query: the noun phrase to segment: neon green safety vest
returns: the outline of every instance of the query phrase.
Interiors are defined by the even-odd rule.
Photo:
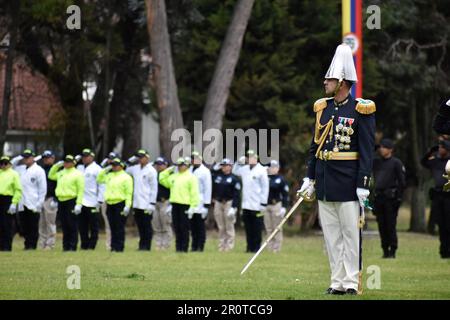
[[[170,189],[170,195],[169,202],[179,204],[188,205],[192,208],[197,207],[200,201],[198,182],[197,177],[192,174],[188,169],[182,173],[179,172],[173,173],[175,167],[170,167],[161,172],[159,176],[159,183],[165,187]]]
[[[123,170],[115,172],[104,169],[100,171],[97,177],[97,182],[101,184],[105,184],[105,188],[104,197],[106,203],[112,205],[125,201],[125,206],[131,207],[132,203],[133,191],[133,180],[131,176]]]
[[[22,196],[22,187],[20,181],[20,177],[18,173],[10,168],[6,168],[8,169],[0,170],[0,195],[5,196],[12,196],[12,204],[17,205],[20,200]]]
[[[75,168],[65,169],[58,171],[62,166],[62,164],[54,164],[51,168],[47,177],[51,180],[57,181],[57,185],[55,190],[55,194],[59,201],[67,201],[76,198],[76,204],[82,204],[83,197],[84,191],[84,178],[83,173]]]

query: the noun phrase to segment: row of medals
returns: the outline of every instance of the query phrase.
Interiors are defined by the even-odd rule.
[[[352,127],[350,122],[348,127],[347,125],[348,121],[344,120],[337,124],[335,128],[336,129],[335,140],[335,145],[333,149],[333,152],[338,152],[344,150],[348,150],[350,149],[351,137],[349,136],[353,135],[354,131]]]

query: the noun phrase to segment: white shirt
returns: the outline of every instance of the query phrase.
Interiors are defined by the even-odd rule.
[[[235,165],[233,169],[234,174],[241,177],[242,181],[242,208],[247,210],[260,211],[261,209],[261,204],[267,204],[269,193],[269,181],[267,171],[267,169],[258,162],[251,170],[249,165]]]
[[[143,167],[139,164],[131,166],[126,169],[126,172],[130,174],[133,178],[134,182],[133,199],[133,208],[144,210],[147,210],[150,204],[155,204],[157,195],[158,185],[157,172],[155,168],[149,163]]]
[[[22,192],[22,197],[21,204],[27,208],[32,211],[37,211],[42,209],[45,200],[45,196],[47,191],[47,184],[46,175],[44,169],[34,162],[30,167],[22,166],[25,168],[21,168],[17,171],[19,172],[23,191]]]
[[[210,170],[205,166],[202,163],[195,171],[193,166],[190,167],[190,171],[198,178],[199,192],[200,201],[198,206],[195,211],[197,213],[202,213],[203,208],[205,204],[211,204],[212,186],[212,179]]]
[[[79,171],[83,172],[84,176],[85,184],[83,197],[82,204],[83,206],[92,208],[96,207],[98,202],[101,202],[102,188],[104,188],[104,185],[99,185],[96,180],[98,175],[102,168],[94,161],[86,167],[83,165],[78,165],[77,168]]]

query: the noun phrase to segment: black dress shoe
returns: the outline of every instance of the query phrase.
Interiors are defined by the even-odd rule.
[[[345,293],[345,294],[352,295],[356,295],[358,294],[357,290],[353,289],[347,289]]]
[[[346,293],[343,291],[337,290],[330,287],[330,288],[327,289],[325,293],[327,294],[336,295],[343,295]]]

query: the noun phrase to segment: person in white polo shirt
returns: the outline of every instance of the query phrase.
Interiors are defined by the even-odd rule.
[[[90,149],[87,148],[82,151],[81,158],[82,164],[78,165],[77,169],[84,173],[85,185],[82,203],[82,209],[78,219],[81,244],[81,250],[95,249],[98,240],[99,226],[100,205],[99,198],[104,189],[104,185],[98,184],[97,180],[96,180],[101,168],[94,160],[96,154]],[[80,156],[76,156],[77,160],[81,157]]]
[[[36,249],[39,236],[39,224],[40,214],[42,211],[47,190],[47,184],[45,170],[35,162],[35,155],[33,151],[27,148],[20,156],[14,159],[14,164],[18,165],[23,164],[25,170],[19,170],[22,187],[22,197],[21,204],[23,208],[19,214],[19,219],[25,241],[24,242],[24,250],[34,250]]]
[[[156,170],[150,162],[150,155],[146,150],[141,149],[136,152],[135,156],[131,157],[128,161],[131,165],[126,170],[133,178],[134,181],[133,204],[134,217],[138,228],[140,238],[139,243],[139,250],[147,251],[151,250],[151,242],[153,234],[152,225],[152,215],[155,210],[156,199],[158,188],[158,175]]]

